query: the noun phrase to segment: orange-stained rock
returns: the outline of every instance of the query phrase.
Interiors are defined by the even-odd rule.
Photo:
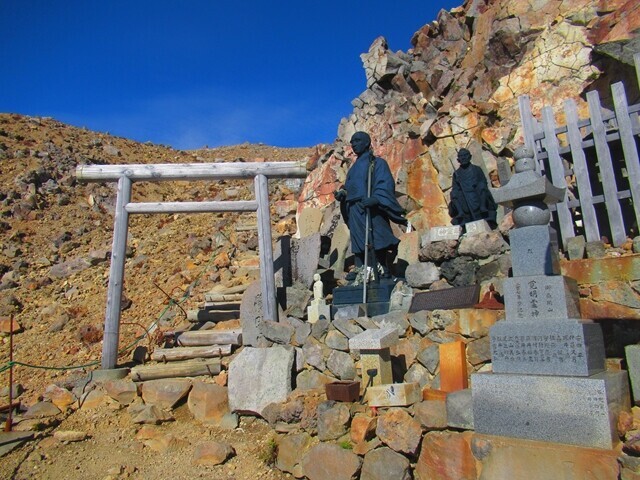
[[[392,408],[379,418],[377,424],[376,433],[379,439],[392,449],[398,452],[410,455],[417,454],[422,432],[420,423],[409,415],[405,410],[398,408]]]
[[[609,302],[594,302],[593,300],[586,298],[580,298],[580,309],[582,318],[587,319],[631,319],[636,320],[640,319],[640,310]]]
[[[622,257],[612,257],[597,259],[585,259],[568,261],[564,260],[560,262],[561,274],[574,279],[580,284],[596,284],[601,282],[613,280],[618,281],[632,281],[640,279],[640,255],[636,254]]]
[[[498,310],[479,309],[467,308],[457,310],[458,315],[455,321],[444,328],[448,332],[461,334],[470,337],[476,337],[488,334],[488,329],[499,319],[504,317],[504,311]]]
[[[22,327],[15,318],[7,317],[0,317],[0,334],[18,333],[22,331]]]
[[[482,463],[482,478],[494,480],[555,480],[562,478],[601,480],[618,480],[619,466],[617,460],[618,452],[611,450],[592,449],[568,445],[474,434],[471,444]],[[480,449],[477,443],[480,439],[487,444]],[[423,442],[423,451],[426,446]],[[558,477],[561,471],[563,476]]]
[[[352,443],[357,444],[369,440],[374,436],[377,424],[377,417],[372,417],[365,414],[358,414],[352,419],[350,429],[350,436]]]
[[[415,470],[416,480],[429,480],[433,479],[444,480],[476,480],[477,476],[476,461],[472,454],[470,443],[473,432],[454,433],[448,432],[428,432],[423,439],[420,454]],[[486,479],[496,480],[493,476]],[[537,477],[528,477],[532,479]]]

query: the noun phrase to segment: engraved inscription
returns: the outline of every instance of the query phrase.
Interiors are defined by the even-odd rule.
[[[496,335],[491,338],[492,357],[494,361],[498,360],[526,364],[558,364],[571,363],[576,364],[584,360],[585,352],[584,336],[577,334],[558,335],[552,334],[546,335]]]

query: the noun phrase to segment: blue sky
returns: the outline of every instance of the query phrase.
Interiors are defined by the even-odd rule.
[[[359,54],[366,52],[377,35],[386,37],[391,49],[407,51],[414,31],[435,19],[440,8],[448,10],[462,4],[462,0],[409,1],[313,1],[127,0],[0,0],[0,112],[52,117],[69,124],[142,141],[150,141],[184,149],[259,142],[279,146],[307,146],[335,141],[339,120],[352,112],[351,100],[367,88]]]

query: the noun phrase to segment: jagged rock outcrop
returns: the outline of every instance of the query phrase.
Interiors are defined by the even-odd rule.
[[[598,80],[610,73],[620,76],[633,74],[631,52],[637,51],[640,9],[634,1],[613,0],[609,1],[583,0],[564,2],[558,0],[511,2],[468,0],[462,7],[440,12],[437,19],[418,30],[412,38],[413,48],[406,52],[391,52],[383,37],[375,38],[368,52],[361,56],[367,79],[367,89],[352,102],[355,110],[339,124],[337,143],[318,160],[301,193],[298,212],[309,206],[326,206],[333,202],[333,190],[343,182],[349,162],[348,140],[356,130],[365,130],[371,134],[376,154],[386,159],[396,179],[398,193],[402,194],[412,223],[419,229],[450,224],[446,206],[457,149],[467,147],[492,180],[497,181],[497,162],[499,158],[510,159],[513,146],[524,141],[519,120],[518,96],[529,95],[534,116],[545,105],[552,105],[560,118],[560,107],[566,98],[575,98],[582,117],[586,116],[587,106],[580,96],[587,89],[599,88]]]

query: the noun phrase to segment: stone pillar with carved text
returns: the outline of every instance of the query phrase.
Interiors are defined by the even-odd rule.
[[[580,317],[577,284],[573,279],[559,275],[558,251],[554,233],[549,224],[551,215],[548,205],[558,202],[565,193],[535,171],[533,154],[527,147],[516,150],[515,173],[504,186],[492,191],[495,201],[512,209],[515,228],[510,233],[512,264],[512,276],[504,281],[505,320],[497,323],[490,330],[492,372],[471,375],[475,432],[600,448],[612,448],[617,441],[615,426],[619,411],[629,408],[628,382],[626,372],[606,372],[603,336],[599,325]]]

